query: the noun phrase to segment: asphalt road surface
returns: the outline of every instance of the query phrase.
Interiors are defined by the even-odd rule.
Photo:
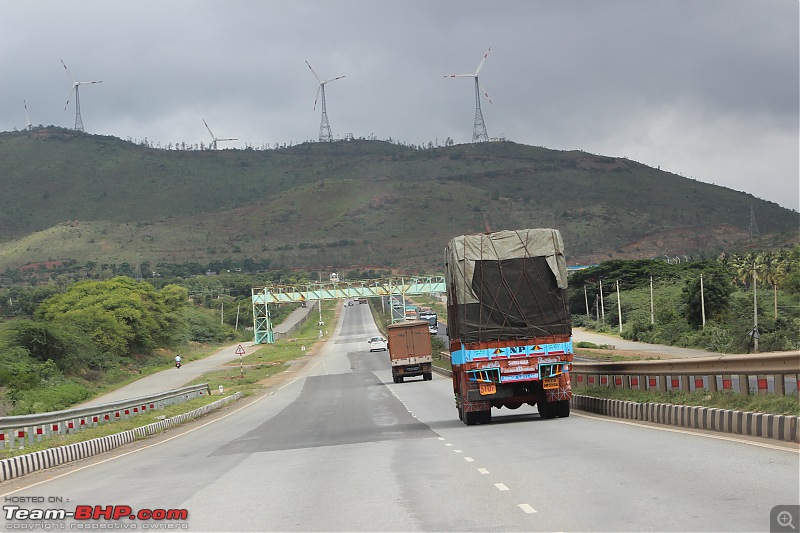
[[[334,336],[313,360],[266,395],[243,401],[220,413],[112,454],[1,484],[2,505],[26,509],[89,506],[129,506],[134,513],[143,509],[187,510],[186,521],[158,522],[125,519],[103,525],[119,528],[172,525],[198,531],[770,531],[770,510],[775,506],[800,503],[798,447],[637,424],[575,413],[567,419],[542,420],[534,407],[496,411],[491,425],[466,426],[458,420],[450,380],[435,375],[432,381],[413,380],[394,385],[386,352],[367,352],[367,338],[377,333],[367,305],[344,307]],[[4,513],[4,530],[24,522]]]

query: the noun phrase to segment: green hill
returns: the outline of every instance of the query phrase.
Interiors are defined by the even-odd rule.
[[[108,137],[51,127],[0,135],[0,272],[48,262],[139,264],[260,260],[276,268],[390,268],[431,272],[441,270],[442,248],[453,235],[527,227],[554,227],[562,231],[570,264],[596,263],[609,258],[639,258],[719,253],[751,246],[749,226],[752,207],[760,232],[759,249],[797,242],[798,213],[751,195],[677,176],[632,161],[575,151],[558,151],[506,142],[497,142],[422,149],[374,140],[309,143],[272,150],[163,150]]]

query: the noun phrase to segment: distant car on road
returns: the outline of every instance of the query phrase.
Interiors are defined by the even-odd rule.
[[[387,351],[387,340],[380,336],[376,336],[369,339],[370,352],[375,351],[380,351],[378,350]]]

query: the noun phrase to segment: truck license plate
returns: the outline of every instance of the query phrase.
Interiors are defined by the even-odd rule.
[[[487,395],[496,393],[496,385],[493,383],[479,383],[479,390],[481,395]]]
[[[558,379],[556,378],[545,378],[543,381],[543,388],[546,389],[551,389],[558,388],[559,384]]]

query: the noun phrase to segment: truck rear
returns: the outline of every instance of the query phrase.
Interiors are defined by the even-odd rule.
[[[429,332],[432,336],[438,334],[438,314],[428,308],[426,309],[420,308],[418,315],[418,319],[424,321],[428,322],[429,326]]]
[[[431,380],[432,351],[428,323],[423,321],[405,321],[387,326],[388,348],[392,369],[393,383],[402,383],[406,377],[423,376],[423,380]]]
[[[566,263],[560,233],[554,229],[525,229],[456,237],[449,242],[445,250],[445,267],[451,360],[455,401],[460,419],[468,425],[491,422],[491,407],[517,409],[523,404],[536,405],[542,418],[568,417],[572,393],[569,373],[573,357],[571,320],[568,308]]]

